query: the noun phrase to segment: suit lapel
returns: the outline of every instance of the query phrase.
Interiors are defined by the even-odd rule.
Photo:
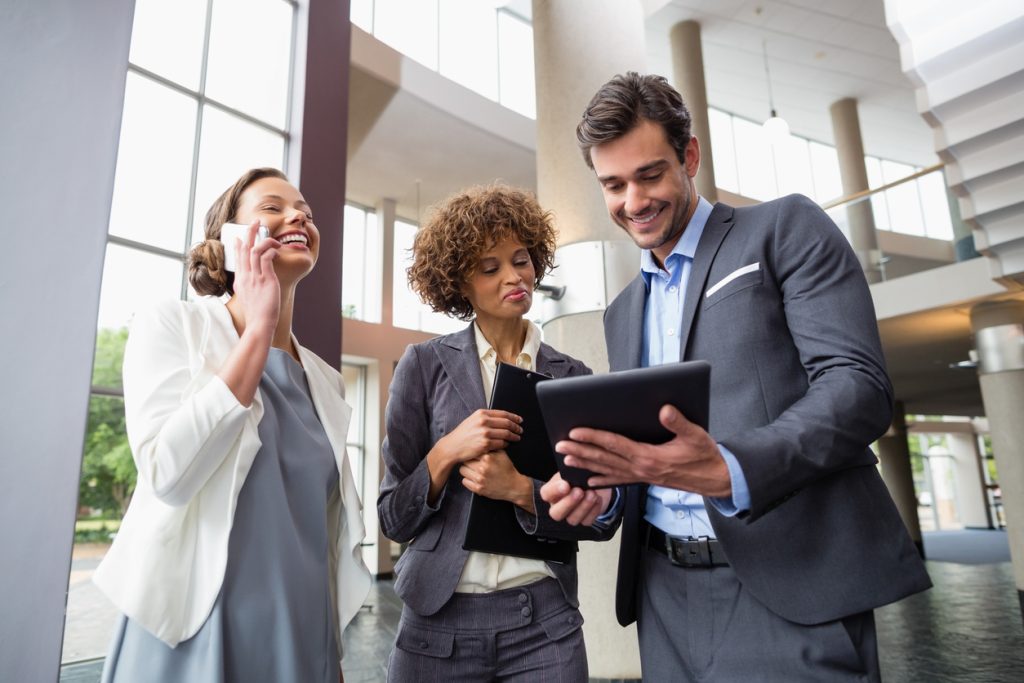
[[[617,301],[618,305],[609,311],[610,318],[606,324],[610,371],[637,368],[641,365],[645,307],[647,292],[646,283],[642,275],[637,275]]]
[[[703,296],[711,266],[724,239],[733,225],[733,208],[718,202],[713,208],[697,247],[686,287],[686,292],[680,329],[680,361],[685,360],[688,342],[699,304]]]
[[[567,364],[564,358],[555,357],[551,355],[550,349],[547,345],[542,343],[538,351],[538,356],[535,362],[536,372],[553,377],[561,377],[565,375],[567,371]]]
[[[457,392],[470,412],[486,406],[485,398],[481,378],[481,374],[473,326],[473,322],[463,330],[439,339],[437,351],[442,367],[451,380]]]

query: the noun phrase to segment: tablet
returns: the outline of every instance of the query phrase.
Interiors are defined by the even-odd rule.
[[[552,449],[558,441],[569,439],[569,431],[577,427],[587,427],[614,432],[636,441],[658,444],[670,440],[674,435],[659,422],[658,415],[662,405],[674,405],[684,416],[704,429],[708,429],[710,364],[704,361],[689,361],[606,374],[557,379],[537,384],[536,391]],[[596,474],[584,469],[566,466],[562,455],[556,452],[556,464],[563,479],[578,487],[589,488],[587,480]]]

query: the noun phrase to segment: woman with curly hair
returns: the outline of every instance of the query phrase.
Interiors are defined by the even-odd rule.
[[[523,531],[548,538],[605,540],[614,531],[600,521],[581,527],[552,521],[539,494],[540,482],[518,473],[503,449],[523,432],[519,415],[487,408],[497,363],[504,362],[556,377],[591,373],[584,364],[542,343],[540,330],[524,317],[531,307],[534,289],[554,263],[555,233],[550,217],[527,192],[500,185],[470,189],[446,199],[416,236],[408,276],[411,287],[434,310],[470,322],[464,330],[409,347],[398,364],[390,388],[383,453],[386,469],[377,504],[382,532],[393,541],[410,543],[396,567],[396,591],[405,603],[389,666],[388,681],[587,681],[587,662],[578,608],[576,560],[566,564],[465,550],[463,544],[472,494],[513,503]],[[609,491],[587,491],[574,523],[608,504]]]

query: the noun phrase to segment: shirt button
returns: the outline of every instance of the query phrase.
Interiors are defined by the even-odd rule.
[[[676,511],[675,515],[677,519],[684,519],[686,516],[686,512],[682,510],[677,510],[679,511]]]
[[[674,285],[669,287],[669,292],[675,292],[677,289],[678,288]]]
[[[674,328],[668,328],[667,333],[668,336],[672,336],[676,333],[675,332]]]

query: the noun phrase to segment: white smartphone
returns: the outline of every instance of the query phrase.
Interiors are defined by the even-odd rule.
[[[233,273],[237,268],[235,246],[235,238],[241,240],[244,245],[249,229],[249,225],[230,223],[226,223],[221,227],[220,241],[224,244],[225,258],[225,269]],[[265,225],[260,225],[255,239],[254,246],[269,236],[269,230]]]

